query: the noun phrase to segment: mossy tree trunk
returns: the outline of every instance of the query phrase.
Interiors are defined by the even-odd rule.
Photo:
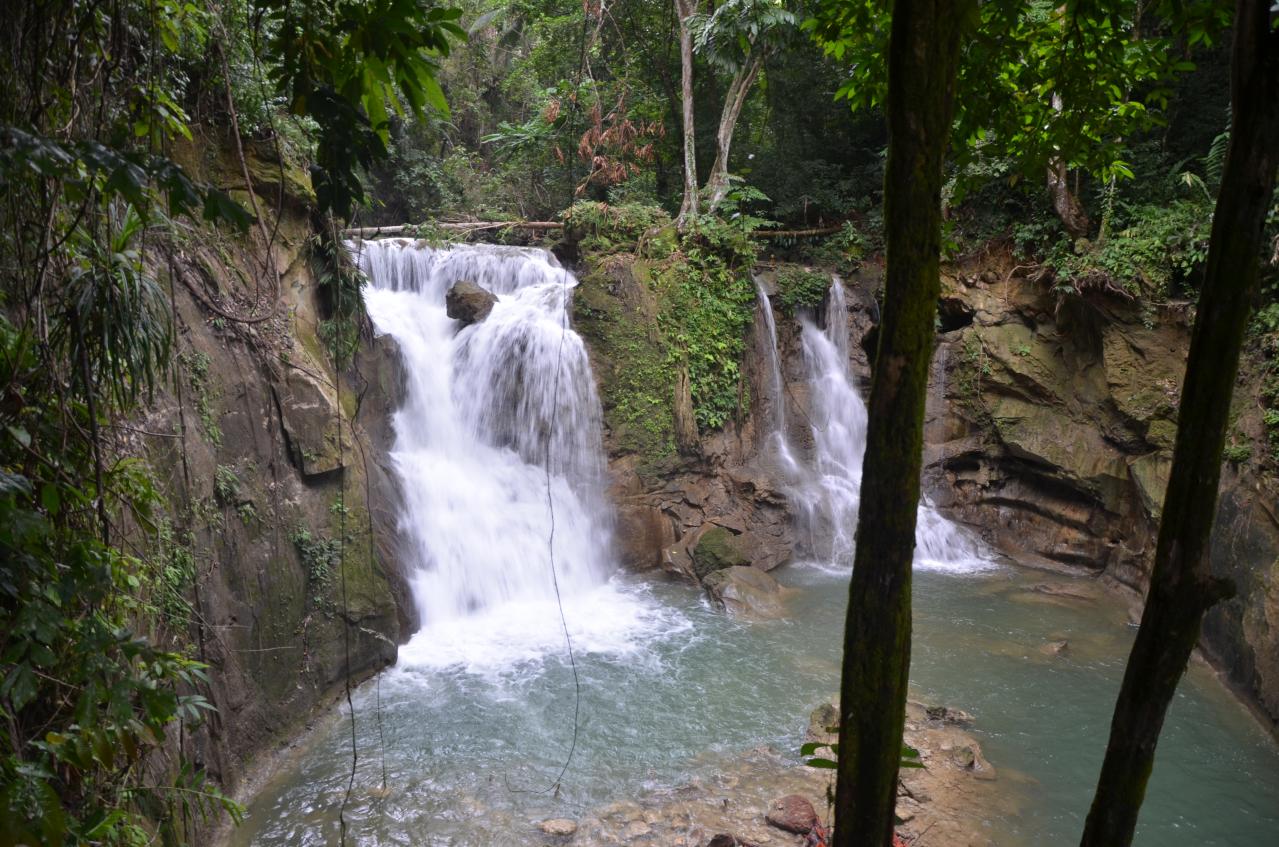
[[[1272,197],[1279,160],[1279,32],[1271,25],[1270,0],[1237,0],[1232,67],[1232,123],[1229,147],[1214,217],[1207,262],[1182,393],[1173,463],[1164,503],[1153,571],[1142,620],[1118,697],[1101,774],[1081,842],[1084,847],[1124,847],[1132,841],[1166,711],[1200,633],[1202,618],[1209,607],[1232,592],[1233,586],[1211,576],[1208,553],[1233,386],[1250,307],[1255,298],[1265,217]]]
[[[697,0],[674,0],[678,22],[681,63],[681,88],[683,143],[683,179],[684,189],[682,202],[677,219],[677,226],[681,230],[698,215],[698,182],[696,165],[693,76],[693,47],[690,20],[697,10]]]
[[[885,184],[886,272],[885,303],[868,409],[869,418],[855,561],[844,638],[834,844],[838,847],[888,847],[892,837],[909,665],[911,629],[911,571],[919,495],[924,405],[939,289],[942,167],[951,127],[961,30],[975,4],[973,0],[899,0],[894,4],[888,63],[888,99],[889,151]]]

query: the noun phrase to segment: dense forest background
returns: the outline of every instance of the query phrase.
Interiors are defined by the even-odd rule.
[[[123,438],[157,386],[191,382],[202,363],[174,361],[172,267],[186,244],[203,241],[270,253],[285,208],[303,209],[311,221],[309,257],[324,288],[327,355],[343,368],[363,333],[358,279],[339,245],[343,227],[410,224],[427,237],[441,221],[566,220],[602,251],[643,238],[664,243],[664,278],[680,288],[672,328],[687,344],[695,428],[715,430],[734,408],[741,335],[755,301],[748,268],[762,254],[840,270],[883,252],[882,198],[887,137],[879,62],[887,35],[881,4],[734,0],[713,4],[588,0],[467,0],[454,9],[408,0],[232,0],[210,5],[172,0],[29,0],[11,5],[0,42],[0,188],[0,671],[0,843],[147,843],[157,831],[174,843],[188,839],[211,814],[237,809],[182,753],[181,731],[206,721],[205,668],[194,658],[190,503],[172,502]],[[989,3],[960,72],[958,123],[943,190],[945,257],[1007,250],[1032,284],[1052,286],[1063,304],[1113,296],[1148,308],[1197,297],[1229,134],[1229,7],[1221,4],[1100,3],[1059,15],[1056,2]],[[1263,442],[1231,435],[1225,458],[1279,469],[1279,204],[1271,203],[1261,290],[1247,340],[1267,429]],[[276,315],[281,272],[265,261],[250,279],[251,297],[209,303],[210,319],[250,326]],[[699,185],[725,167],[722,197],[711,190],[703,216],[676,231],[671,222],[686,200],[684,138],[690,110]],[[681,36],[692,46],[691,63],[681,63]]]

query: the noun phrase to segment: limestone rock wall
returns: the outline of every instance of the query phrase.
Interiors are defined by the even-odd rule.
[[[357,681],[394,661],[398,644],[412,632],[412,604],[397,565],[396,490],[387,462],[390,408],[399,394],[397,353],[384,342],[365,341],[350,370],[336,374],[321,340],[315,277],[305,250],[311,231],[303,201],[289,206],[269,252],[257,232],[241,237],[198,231],[155,260],[161,281],[173,284],[175,312],[174,377],[137,423],[128,453],[142,455],[171,498],[165,525],[175,545],[191,556],[195,578],[185,587],[193,606],[187,640],[209,668],[209,698],[218,709],[193,742],[194,758],[233,793],[246,773],[337,696],[348,676]],[[268,320],[242,324],[218,313],[262,314],[276,298],[276,313]],[[283,284],[275,299],[274,272]],[[270,203],[269,185],[258,202]],[[177,433],[175,438],[142,433]]]
[[[934,364],[925,456],[927,489],[952,516],[979,528],[995,546],[1049,563],[1086,568],[1138,592],[1145,591],[1153,558],[1160,510],[1170,468],[1181,385],[1193,317],[1189,303],[1153,310],[1112,298],[1059,300],[1049,289],[1010,274],[1012,262],[985,262],[955,269],[944,281],[942,330]],[[1201,645],[1240,690],[1279,727],[1279,480],[1257,459],[1224,467],[1211,559],[1213,571],[1236,580],[1238,597],[1214,607],[1206,619]],[[1234,438],[1265,441],[1254,405],[1256,376],[1246,363],[1236,389]]]

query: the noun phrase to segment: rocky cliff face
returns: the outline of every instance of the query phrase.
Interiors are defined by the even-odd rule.
[[[788,504],[760,452],[766,434],[757,423],[756,406],[747,397],[760,397],[765,380],[759,370],[763,357],[757,332],[752,332],[743,378],[743,399],[738,416],[721,431],[703,437],[681,453],[676,447],[675,416],[680,383],[668,362],[658,326],[658,303],[646,282],[648,267],[645,261],[629,254],[586,258],[578,273],[580,285],[575,294],[575,327],[587,341],[605,412],[605,440],[618,519],[616,534],[622,565],[640,570],[661,568],[690,579],[698,578],[694,557],[702,538],[708,537],[707,551],[715,548],[732,559],[719,566],[746,565],[768,571],[792,559],[794,539]]]
[[[934,366],[925,460],[928,487],[955,518],[981,528],[990,543],[1023,557],[1085,569],[1141,593],[1148,581],[1175,436],[1180,390],[1193,318],[1188,304],[1153,311],[1113,298],[1059,300],[1050,290],[1011,275],[1011,262],[984,262],[955,269],[945,280],[940,338]],[[1279,487],[1256,461],[1225,466],[1210,560],[1215,573],[1235,579],[1239,595],[1213,609],[1206,619],[1202,645],[1227,675],[1274,724],[1279,721]],[[1252,400],[1257,394],[1247,367],[1236,389],[1236,434],[1263,438]]]
[[[175,296],[175,377],[137,424],[130,453],[144,456],[170,496],[167,542],[190,570],[184,589],[193,602],[188,637],[197,657],[210,665],[210,699],[218,709],[194,743],[196,759],[231,792],[249,768],[335,697],[347,679],[358,680],[394,661],[396,646],[409,632],[407,592],[396,565],[395,487],[385,464],[390,441],[388,405],[398,394],[395,353],[381,343],[365,342],[348,372],[336,374],[321,340],[316,278],[306,252],[310,230],[304,197],[292,198],[269,252],[256,231],[247,239],[197,231],[156,260],[161,279],[171,279]],[[246,324],[224,315],[264,315],[274,301],[274,316]],[[258,203],[275,202],[276,186],[264,184]],[[282,290],[273,292],[277,272]]]

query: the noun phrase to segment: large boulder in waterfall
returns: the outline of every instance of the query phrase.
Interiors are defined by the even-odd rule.
[[[749,551],[741,541],[738,535],[723,527],[716,525],[708,529],[701,534],[691,552],[694,570],[698,578],[705,579],[707,575],[719,570],[739,566],[747,566],[751,564],[751,556]]]
[[[497,300],[495,295],[473,282],[466,280],[459,280],[449,290],[446,295],[446,312],[449,317],[459,321],[465,326],[484,320],[488,316]]]
[[[711,601],[731,614],[757,618],[775,618],[784,615],[784,589],[772,576],[761,570],[752,567],[734,566],[714,571],[705,577],[702,582],[704,589]]]

